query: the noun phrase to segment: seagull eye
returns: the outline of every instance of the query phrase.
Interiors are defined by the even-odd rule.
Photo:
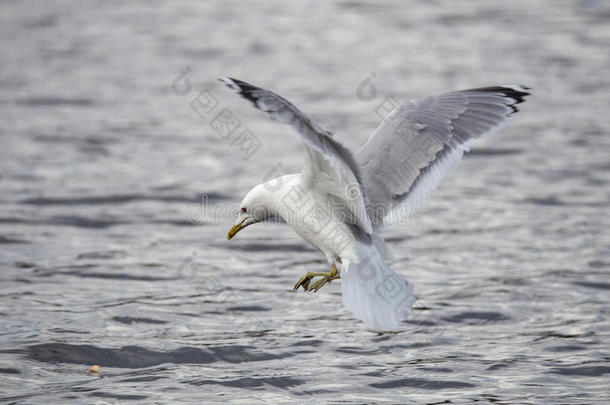
[[[241,211],[242,213],[246,213],[247,210],[246,207],[241,207]]]

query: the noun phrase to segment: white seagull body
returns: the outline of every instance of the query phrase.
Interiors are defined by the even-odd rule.
[[[306,161],[302,173],[285,176],[256,186],[242,199],[240,216],[228,235],[229,239],[246,226],[279,217],[291,226],[299,236],[324,254],[332,267],[329,273],[308,273],[294,286],[316,291],[326,283],[340,277],[335,266],[340,264],[343,304],[357,318],[378,330],[392,330],[407,317],[415,300],[412,285],[385,264],[392,256],[379,233],[383,227],[399,220],[398,212],[406,206],[408,212],[422,204],[430,192],[435,189],[451,167],[460,160],[472,141],[503,126],[528,94],[524,86],[499,86],[451,92],[398,106],[354,156],[327,131],[285,99],[272,92],[235,79],[219,79],[273,118],[291,126],[299,136],[306,149]],[[310,287],[308,282],[317,275],[323,278]]]

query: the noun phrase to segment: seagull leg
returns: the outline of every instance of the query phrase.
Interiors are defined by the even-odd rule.
[[[312,291],[316,292],[327,283],[330,283],[332,280],[340,278],[335,264],[333,263],[329,272],[309,272],[304,275],[294,286],[294,290],[296,290],[301,286],[307,291]],[[308,285],[313,277],[323,277],[317,281],[311,286]]]
[[[312,278],[320,276],[325,276],[330,273],[322,272],[307,272],[304,276],[300,278],[294,286],[293,288],[296,292],[300,286],[302,286],[304,290],[308,290],[309,286],[309,284]]]
[[[316,292],[321,288],[328,283],[329,284],[333,281],[331,280],[339,279],[341,275],[339,275],[335,264],[333,262],[330,272],[326,273],[321,279],[317,281],[306,290]]]

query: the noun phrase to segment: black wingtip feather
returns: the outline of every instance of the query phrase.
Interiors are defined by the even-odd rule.
[[[525,90],[532,90],[528,87],[523,85],[519,85],[517,86],[495,86],[485,87],[467,90],[473,92],[486,92],[495,94],[499,94],[510,99],[514,100],[514,102],[508,105],[512,110],[511,115],[519,111],[516,105],[526,101],[524,97],[529,96],[531,93]]]
[[[220,78],[218,79],[230,88],[234,90],[239,94],[246,99],[250,101],[258,108],[257,102],[258,98],[253,94],[254,91],[262,89],[243,81],[229,77],[225,78]]]

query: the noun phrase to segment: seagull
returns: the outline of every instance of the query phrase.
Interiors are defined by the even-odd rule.
[[[233,78],[219,78],[223,83],[254,104],[256,108],[267,113],[269,117],[291,127],[305,146],[305,164],[301,173],[285,175],[255,186],[242,199],[237,221],[228,232],[229,241],[241,230],[256,223],[278,220],[285,222],[301,237],[325,256],[330,266],[329,272],[308,272],[295,283],[294,290],[317,291],[332,280],[341,279],[343,306],[357,318],[377,331],[389,331],[397,328],[411,311],[415,298],[413,285],[389,267],[393,256],[380,233],[384,228],[397,222],[424,202],[430,193],[469,149],[472,141],[503,127],[518,110],[517,105],[523,102],[529,88],[517,85],[484,87],[446,93],[399,105],[386,117],[365,144],[354,154],[334,138],[332,134],[286,99],[273,92]]]

